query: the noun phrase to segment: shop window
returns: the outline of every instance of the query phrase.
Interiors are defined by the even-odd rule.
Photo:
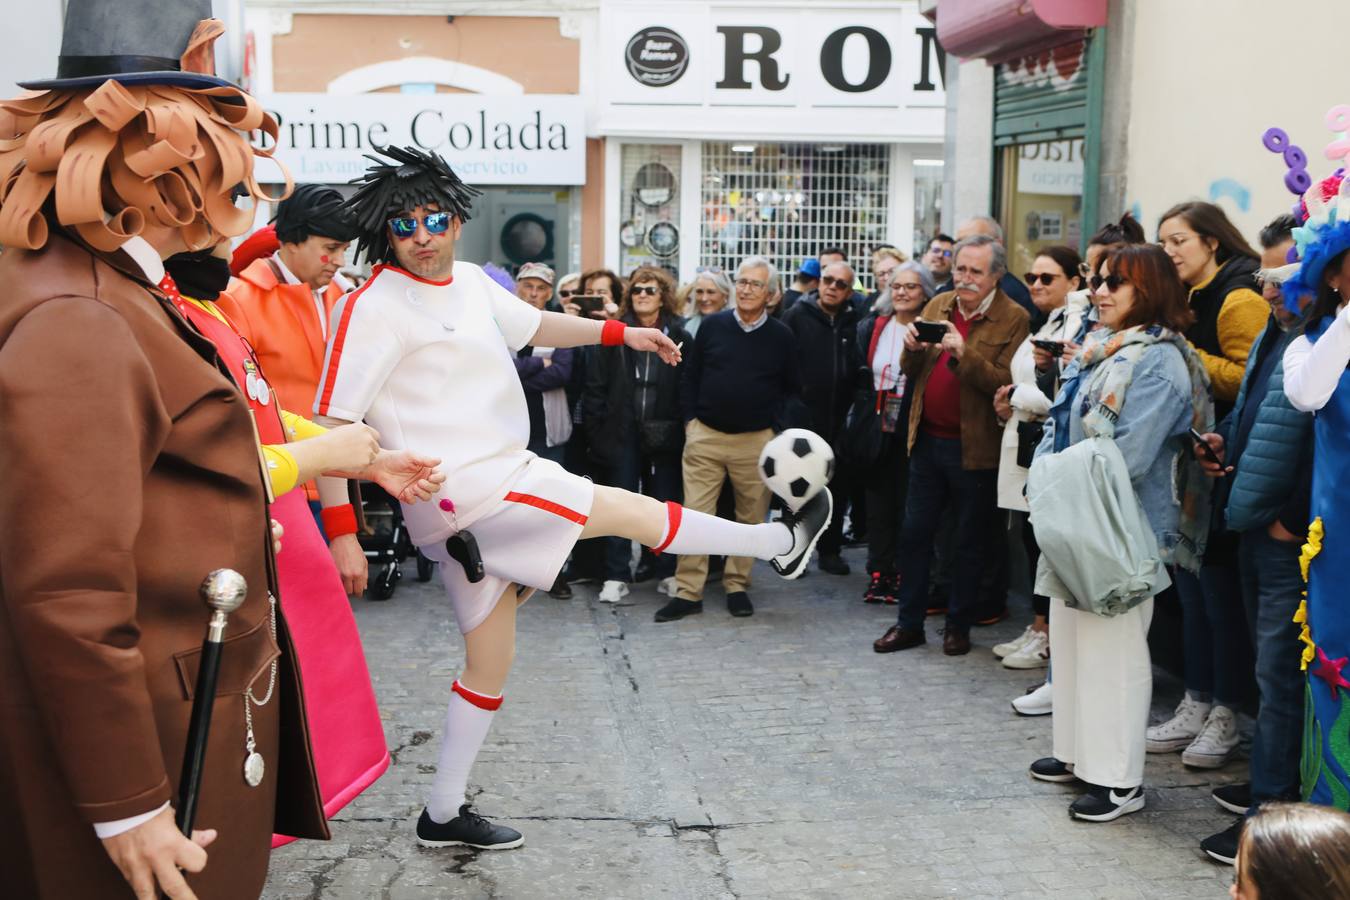
[[[920,258],[926,253],[933,236],[941,231],[942,196],[944,164],[940,159],[915,159],[914,164],[914,229],[911,246],[901,249],[914,258]]]
[[[703,186],[701,199],[700,264],[733,273],[740,260],[750,255],[763,255],[776,263],[786,288],[802,261],[833,245],[844,249],[867,287],[872,287],[868,255],[877,245],[887,242],[889,174],[889,146],[877,144],[751,144],[704,141],[702,155]]]
[[[1019,274],[1028,271],[1040,250],[1048,245],[1063,244],[1078,249],[1082,238],[1082,210],[1084,175],[1083,139],[1075,138],[1014,145],[1002,148],[1000,165],[1003,175],[1001,182],[1003,192],[1002,219],[1007,234],[1009,271]]]
[[[662,266],[678,279],[678,259],[681,236],[679,175],[682,149],[680,145],[652,144],[626,144],[621,147],[620,196],[621,200],[620,253],[620,274],[626,276],[643,264]]]

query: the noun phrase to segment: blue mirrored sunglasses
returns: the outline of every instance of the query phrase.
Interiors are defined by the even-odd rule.
[[[407,239],[413,237],[416,233],[419,220],[412,216],[390,218],[389,225],[394,236],[401,239]],[[434,212],[428,214],[420,221],[428,233],[434,235],[443,234],[448,230],[451,219],[449,212]]]

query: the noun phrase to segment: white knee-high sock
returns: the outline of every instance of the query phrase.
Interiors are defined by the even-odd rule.
[[[454,818],[465,801],[469,772],[484,741],[502,697],[480,694],[464,687],[457,680],[452,686],[452,695],[447,708],[446,721],[435,777],[427,804],[427,811],[433,821],[444,824]]]
[[[786,526],[777,522],[754,524],[739,523],[685,508],[671,500],[667,503],[668,517],[667,528],[660,544],[653,548],[655,553],[667,552],[684,555],[717,555],[753,557],[766,560],[787,553],[792,547],[792,534]]]

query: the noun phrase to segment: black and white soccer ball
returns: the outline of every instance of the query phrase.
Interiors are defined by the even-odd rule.
[[[831,446],[819,435],[806,429],[794,428],[781,432],[766,444],[758,460],[761,476],[769,489],[795,511],[826,487],[833,474],[835,461]]]

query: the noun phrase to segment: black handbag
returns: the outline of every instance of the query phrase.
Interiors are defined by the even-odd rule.
[[[639,448],[648,456],[668,456],[677,455],[682,451],[684,435],[684,423],[678,420],[659,419],[638,421]]]
[[[1035,452],[1042,439],[1044,432],[1044,421],[1018,421],[1017,426],[1017,436],[1018,440],[1016,461],[1018,466],[1025,469],[1029,469],[1032,463]]]

